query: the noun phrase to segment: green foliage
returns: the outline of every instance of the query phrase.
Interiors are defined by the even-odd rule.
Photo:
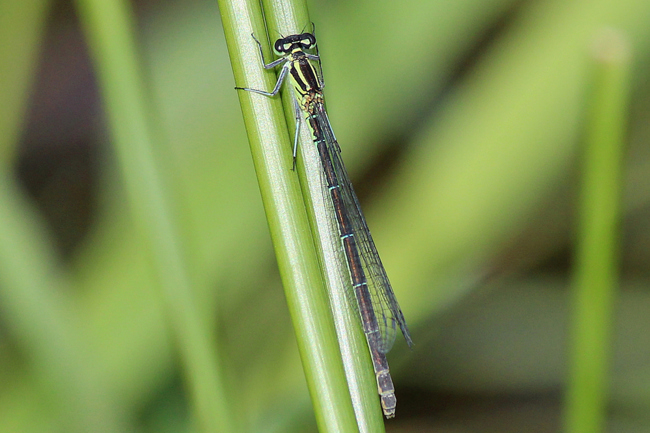
[[[417,414],[407,389],[463,395],[478,399],[498,395],[555,396],[564,389],[565,342],[570,274],[562,253],[572,249],[574,173],[591,100],[585,97],[592,80],[588,46],[603,26],[615,26],[629,37],[638,62],[632,72],[633,108],[628,118],[630,143],[622,214],[627,223],[622,265],[641,272],[620,274],[619,326],[608,344],[613,352],[607,422],[626,431],[647,431],[650,370],[639,331],[648,327],[649,188],[648,113],[647,59],[650,52],[650,3],[645,0],[603,1],[358,1],[310,3],[323,62],[328,110],[383,261],[414,335],[415,350],[410,353],[400,341],[389,355],[399,400],[396,424],[411,422],[402,413]],[[135,119],[110,117],[126,108],[107,83],[118,85],[126,77],[109,63],[131,30],[107,22],[102,39],[115,42],[104,51],[88,36],[109,127],[107,150],[102,160],[93,229],[66,261],[59,255],[46,222],[12,176],[44,31],[47,4],[38,1],[0,2],[0,40],[17,41],[0,49],[2,112],[0,127],[0,423],[11,431],[203,431],[232,419],[237,431],[310,431],[316,426],[291,323],[264,214],[216,1],[171,2],[139,20],[136,72],[126,66],[127,76],[140,77],[128,98],[143,99],[145,132],[125,127]],[[156,175],[140,164],[130,140],[149,143]],[[478,432],[487,427],[467,411],[458,423]],[[540,417],[548,432],[556,430],[557,407]],[[87,36],[94,32],[86,10],[78,9]],[[440,411],[440,405],[423,399],[418,406]],[[205,395],[195,388],[208,383]]]

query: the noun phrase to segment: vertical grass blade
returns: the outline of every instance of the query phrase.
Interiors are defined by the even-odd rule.
[[[288,127],[283,111],[281,97],[271,98],[239,90],[239,96],[259,185],[301,357],[304,371],[320,432],[354,432],[358,431],[342,364],[331,313],[308,218],[302,198],[301,187],[296,172],[291,170],[293,126]],[[258,48],[251,36],[252,32],[262,41],[267,62],[271,59],[267,44],[266,29],[259,2],[240,0],[229,1],[221,0],[219,5],[236,86],[271,90],[277,78],[275,71],[266,71],[262,68]],[[303,2],[276,2],[285,5],[283,15],[287,21],[285,29],[299,29],[309,22]],[[269,35],[276,35],[274,25],[269,18]]]
[[[154,267],[159,280],[163,305],[180,353],[186,379],[201,431],[218,432],[236,431],[232,419],[234,415],[229,403],[233,398],[224,389],[215,337],[203,318],[196,299],[175,217],[169,187],[173,183],[171,169],[165,167],[163,135],[157,127],[159,120],[146,91],[146,86],[135,43],[133,14],[127,1],[121,0],[78,0],[76,4],[91,52],[113,141],[130,201],[130,206],[143,238],[150,248]]]
[[[597,39],[593,56],[594,78],[588,105],[586,139],[582,167],[582,183],[580,193],[578,242],[576,255],[569,379],[565,411],[565,431],[569,433],[595,433],[605,431],[613,309],[618,279],[619,235],[623,157],[628,104],[630,49],[628,43],[623,36],[613,31],[604,31]]]

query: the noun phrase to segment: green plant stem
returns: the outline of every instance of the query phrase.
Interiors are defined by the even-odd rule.
[[[215,338],[198,307],[194,289],[188,271],[182,244],[175,221],[172,202],[168,196],[171,172],[164,164],[161,134],[157,127],[158,122],[157,113],[151,107],[135,45],[132,12],[125,0],[77,0],[77,7],[94,62],[113,141],[135,219],[150,249],[161,289],[161,297],[179,351],[201,431],[210,432],[224,432],[235,431],[232,412],[223,384]]]
[[[298,176],[291,170],[293,126],[288,127],[280,99],[239,91],[239,95],[261,193],[294,327],[305,374],[320,432],[348,432],[359,431],[355,417],[341,359],[338,343],[309,220],[304,204]],[[252,32],[262,41],[267,62],[272,58],[267,47],[266,31],[258,1],[229,1],[221,0],[219,4],[230,57],[237,86],[271,90],[278,76],[272,71],[265,71],[261,66],[258,48],[251,36]],[[309,20],[303,2],[271,2],[265,5],[269,35],[297,33]],[[285,107],[290,106],[290,100],[284,97]]]
[[[629,80],[629,46],[624,37],[612,31],[605,31],[598,39],[594,56],[594,78],[587,121],[586,146],[583,156],[581,198],[579,210],[579,225],[574,290],[574,305],[569,384],[566,405],[566,433],[597,433],[605,430],[613,310],[618,277],[619,234],[623,152],[624,150]]]

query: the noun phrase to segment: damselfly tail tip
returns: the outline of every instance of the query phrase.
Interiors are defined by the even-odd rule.
[[[381,395],[381,402],[382,408],[384,415],[387,419],[394,418],[396,409],[396,398],[393,392],[392,394]]]

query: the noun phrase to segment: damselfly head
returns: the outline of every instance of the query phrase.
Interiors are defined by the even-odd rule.
[[[292,35],[276,40],[274,47],[276,54],[281,56],[297,50],[306,50],[314,48],[316,44],[316,40],[314,35],[310,33],[302,33],[300,34]]]

